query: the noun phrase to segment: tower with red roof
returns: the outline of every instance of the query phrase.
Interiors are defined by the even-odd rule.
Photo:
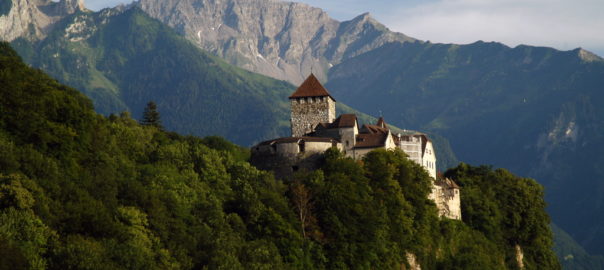
[[[336,101],[322,85],[314,75],[312,73],[290,97],[291,109],[291,137],[301,137],[309,133],[313,132],[315,127],[321,123],[332,123],[335,119],[336,114],[335,105]]]

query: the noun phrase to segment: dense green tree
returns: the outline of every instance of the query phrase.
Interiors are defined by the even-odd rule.
[[[151,101],[149,102],[148,102],[143,112],[143,117],[141,123],[144,125],[153,126],[163,131],[163,127],[161,122],[160,113],[158,112],[156,103],[152,101]]]

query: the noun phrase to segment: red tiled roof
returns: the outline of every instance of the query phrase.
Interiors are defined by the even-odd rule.
[[[357,118],[355,114],[342,114],[328,127],[333,128],[337,128],[354,127],[357,122]]]
[[[364,124],[362,130],[365,132],[373,134],[374,133],[382,133],[387,134],[389,130],[388,128],[383,128],[376,125],[372,125]]]
[[[290,99],[296,98],[313,97],[319,97],[328,96],[335,100],[323,86],[315,76],[311,73],[309,76],[298,88],[289,98]]]
[[[387,139],[388,134],[380,133],[361,133],[363,134],[358,134],[356,139],[355,148],[369,148],[384,147]]]

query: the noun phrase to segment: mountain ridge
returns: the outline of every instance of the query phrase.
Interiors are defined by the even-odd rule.
[[[39,40],[44,38],[52,29],[55,24],[67,16],[76,12],[86,10],[84,6],[83,0],[60,0],[58,3],[50,0],[4,0],[2,9],[4,9],[0,14],[0,40],[12,41],[20,37],[24,37],[31,40]]]
[[[98,112],[106,115],[129,111],[135,116],[141,115],[143,107],[150,100],[155,100],[163,117],[166,128],[186,134],[223,136],[241,145],[249,145],[276,136],[285,136],[289,129],[288,96],[296,87],[288,83],[252,73],[228,64],[219,58],[203,51],[165,25],[149,17],[134,4],[93,12],[88,11],[71,15],[59,22],[44,40],[32,42],[22,38],[13,41],[14,46],[28,63],[44,70],[61,81],[74,86],[92,99]],[[374,118],[359,112],[343,104],[338,104],[338,112],[357,113],[361,122],[374,122]],[[447,148],[442,151],[451,166],[456,164],[454,154]],[[448,144],[445,139],[439,138],[445,148]]]
[[[249,1],[239,0],[218,1],[214,0],[187,0],[181,1],[169,0],[165,1],[141,0],[137,5],[151,16],[169,25],[207,51],[219,56],[233,64],[255,72],[298,84],[312,71],[323,81],[327,80],[325,75],[330,66],[338,63],[343,59],[365,52],[388,42],[415,42],[415,40],[402,34],[389,31],[386,27],[370,17],[367,12],[349,21],[341,23],[329,17],[326,12],[305,4],[292,2],[256,0]]]
[[[604,151],[601,145],[604,122],[601,87],[604,83],[604,62],[581,49],[561,51],[545,47],[519,46],[511,48],[499,43],[476,42],[468,45],[440,44],[390,44],[348,60],[330,70],[330,80],[326,85],[336,98],[363,111],[380,103],[384,114],[395,125],[434,132],[448,138],[461,161],[473,163],[483,162],[507,168],[516,173],[538,179],[546,188],[546,196],[553,221],[574,237],[592,253],[602,254],[602,236],[599,232],[604,224],[593,218],[602,212],[603,176],[599,168]]]

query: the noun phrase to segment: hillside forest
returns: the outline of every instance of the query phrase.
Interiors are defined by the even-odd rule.
[[[552,248],[552,238],[543,198],[543,188],[533,180],[515,176],[503,169],[463,164],[446,172],[445,176],[454,179],[461,187],[463,221],[439,219],[434,203],[427,198],[432,180],[420,166],[408,160],[402,151],[374,151],[360,161],[346,158],[335,149],[325,152],[320,170],[300,173],[290,180],[275,179],[271,173],[254,168],[247,161],[249,154],[247,150],[218,137],[201,138],[163,131],[160,125],[140,124],[127,113],[105,117],[94,112],[91,101],[76,90],[59,83],[42,72],[26,65],[8,43],[0,43],[0,259],[0,269],[398,269],[409,264],[408,257],[416,257],[423,269],[518,269],[517,246],[522,250],[524,269],[560,269]]]

